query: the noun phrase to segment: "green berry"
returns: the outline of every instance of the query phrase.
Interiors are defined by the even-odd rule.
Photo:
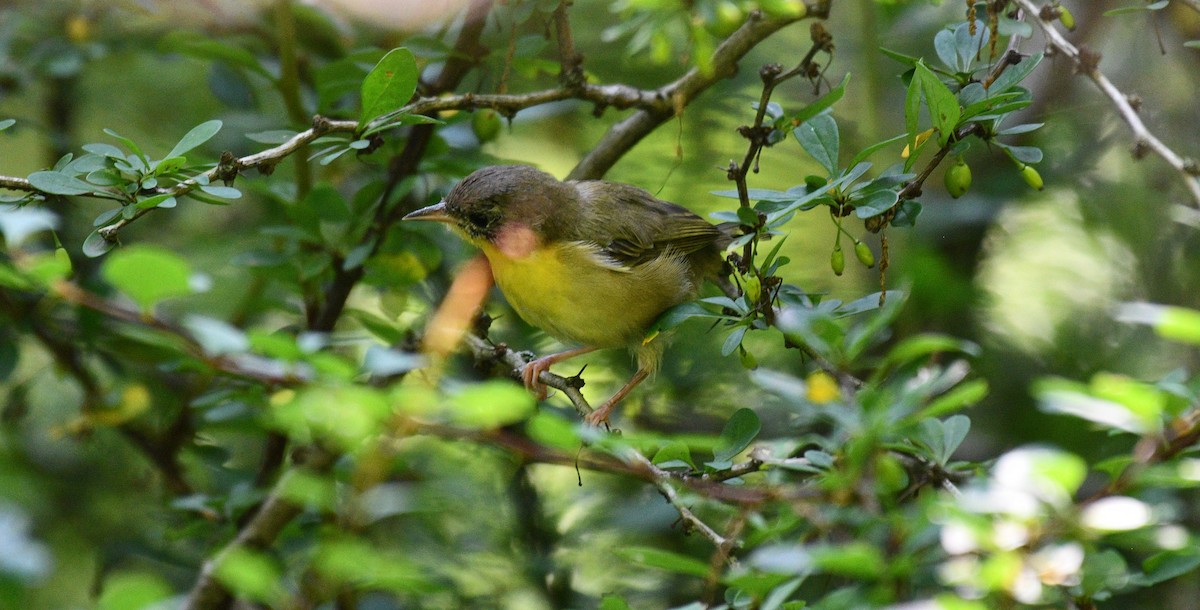
[[[843,274],[845,266],[845,256],[840,244],[837,244],[831,253],[830,264],[835,275],[840,276]]]
[[[481,143],[486,143],[495,140],[499,135],[502,126],[500,117],[496,111],[492,109],[480,109],[473,114],[471,124],[473,132]]]
[[[855,255],[862,264],[868,268],[874,267],[875,263],[875,257],[869,246],[863,242],[859,241],[855,243]]]
[[[1044,182],[1038,171],[1033,167],[1029,165],[1024,165],[1021,169],[1021,175],[1027,184],[1033,188],[1040,191],[1044,188]]]
[[[1060,5],[1058,7],[1060,23],[1070,31],[1074,31],[1076,26],[1075,18],[1074,17],[1067,7]]]
[[[970,168],[960,156],[957,162],[949,167],[944,174],[944,183],[948,192],[952,197],[957,199],[966,193],[969,189],[971,184],[972,176]]]

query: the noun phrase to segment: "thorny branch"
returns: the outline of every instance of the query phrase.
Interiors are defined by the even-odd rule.
[[[1034,21],[1044,34],[1047,44],[1074,63],[1076,71],[1090,79],[1112,103],[1122,119],[1132,131],[1135,139],[1132,151],[1135,158],[1139,159],[1152,152],[1167,162],[1180,176],[1194,200],[1194,205],[1200,208],[1200,164],[1196,160],[1182,157],[1157,138],[1144,124],[1130,100],[1130,96],[1121,92],[1099,69],[1100,54],[1085,48],[1081,49],[1069,42],[1032,0],[1014,0],[1017,4],[1031,15],[1036,16]]]
[[[768,36],[803,17],[768,18],[756,12],[713,52],[711,73],[693,69],[675,81],[657,89],[640,89],[622,84],[593,85],[578,77],[583,59],[575,52],[563,3],[556,24],[562,67],[561,87],[522,94],[437,96],[452,87],[427,87],[421,97],[360,130],[358,123],[315,116],[311,127],[277,146],[239,158],[226,153],[217,167],[157,193],[181,197],[215,180],[231,180],[249,168],[267,172],[287,157],[298,153],[319,137],[335,133],[356,134],[394,120],[402,113],[432,115],[441,111],[491,108],[506,116],[537,105],[573,99],[595,104],[597,114],[609,107],[637,110],[632,116],[614,125],[569,176],[575,178],[599,177],[648,133],[674,116],[716,82],[735,73],[738,61]],[[461,430],[414,422],[406,434],[428,434],[496,445],[532,461],[568,465],[637,478],[655,484],[691,528],[701,532],[721,548],[729,548],[729,541],[705,524],[680,502],[674,483],[713,500],[750,506],[774,499],[801,501],[815,493],[800,489],[750,488],[726,485],[717,480],[684,476],[659,469],[640,455],[626,461],[607,456],[580,456],[543,447],[510,432]],[[190,610],[224,607],[230,596],[216,575],[223,559],[240,548],[264,548],[270,545],[303,508],[287,500],[281,490],[291,475],[302,469],[326,470],[335,457],[317,448],[306,448],[307,461],[296,460],[233,539],[205,563],[183,607]],[[158,330],[181,339],[187,351],[218,370],[277,386],[304,381],[294,371],[272,373],[231,358],[205,356],[203,348],[186,330],[159,319],[122,307],[63,281],[52,290],[58,298],[97,311],[113,319]],[[356,276],[347,273],[344,289],[329,297],[309,326],[330,327],[341,307],[331,299],[341,302],[356,282]],[[578,382],[545,372],[539,380],[564,392],[582,412],[591,408],[578,392]],[[503,353],[474,336],[469,340],[474,348],[488,350],[514,368],[525,365],[520,355],[505,349]],[[148,208],[100,230],[105,239],[114,240],[125,226],[148,213]],[[37,193],[37,189],[22,178],[0,176],[0,187]],[[806,17],[828,15],[829,0],[817,0],[808,4]],[[470,10],[486,14],[492,0],[476,0]],[[472,68],[469,58],[456,70],[442,73],[453,78]],[[394,215],[386,211],[379,228],[385,228]],[[410,156],[420,159],[424,147],[418,145]],[[468,51],[458,57],[475,57]]]

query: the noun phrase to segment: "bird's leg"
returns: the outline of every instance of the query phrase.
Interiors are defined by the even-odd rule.
[[[545,399],[548,394],[547,387],[539,381],[540,374],[549,370],[552,365],[576,356],[595,351],[595,347],[583,347],[545,356],[531,361],[524,366],[521,372],[523,382],[526,388],[535,393],[539,400]]]
[[[650,370],[644,368],[640,368],[627,383],[610,398],[594,411],[585,417],[585,422],[590,425],[597,426],[607,423],[608,419],[617,403],[621,400],[635,387],[649,376]]]

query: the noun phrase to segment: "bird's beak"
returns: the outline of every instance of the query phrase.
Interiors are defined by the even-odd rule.
[[[446,206],[445,201],[440,201],[439,203],[422,208],[412,212],[403,217],[403,220],[435,221],[448,223],[453,222],[451,218],[446,212]]]

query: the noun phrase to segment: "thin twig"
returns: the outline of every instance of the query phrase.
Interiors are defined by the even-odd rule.
[[[1059,30],[1042,16],[1038,6],[1031,0],[1014,0],[1034,18],[1033,20],[1045,35],[1047,43],[1074,63],[1076,71],[1088,77],[1112,103],[1120,116],[1130,128],[1134,135],[1135,141],[1133,149],[1135,157],[1139,158],[1147,152],[1152,152],[1162,158],[1181,176],[1197,207],[1200,207],[1200,165],[1193,159],[1187,159],[1176,153],[1155,136],[1145,125],[1130,102],[1129,96],[1123,93],[1098,69],[1099,56],[1092,53],[1083,53],[1063,36]]]

